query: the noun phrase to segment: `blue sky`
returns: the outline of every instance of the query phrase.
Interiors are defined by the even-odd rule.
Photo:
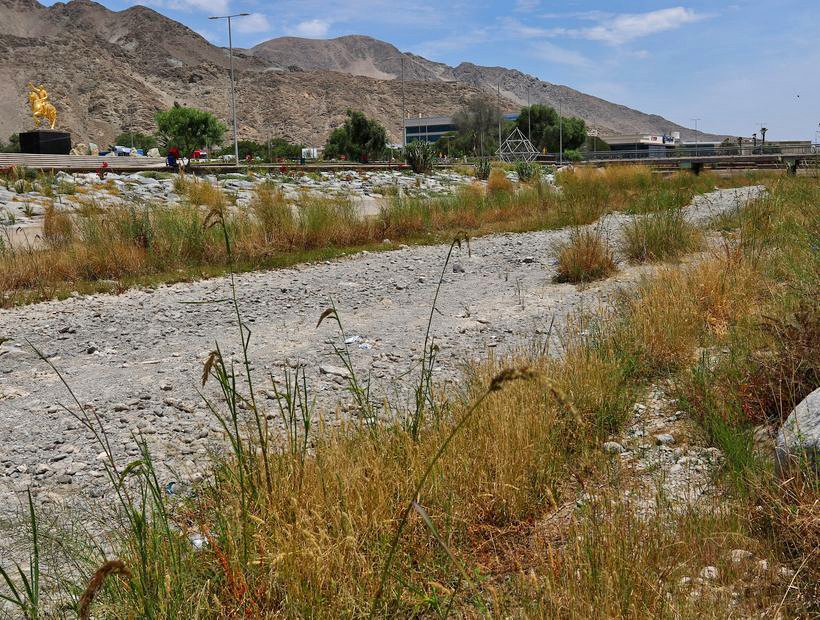
[[[207,15],[249,11],[253,15],[235,23],[235,45],[250,46],[269,38],[286,35],[326,38],[350,34],[366,34],[392,43],[401,49],[453,65],[463,61],[516,68],[550,82],[558,83],[691,126],[698,117],[698,128],[718,133],[749,135],[766,122],[771,139],[816,139],[820,110],[820,0],[649,1],[593,0],[510,0],[503,2],[475,0],[450,2],[371,0],[323,1],[315,0],[102,0],[103,4],[115,10],[142,3],[188,25],[217,45],[226,45],[227,37],[222,24],[207,20]]]

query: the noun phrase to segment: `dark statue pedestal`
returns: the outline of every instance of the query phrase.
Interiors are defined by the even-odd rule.
[[[24,132],[19,134],[20,152],[31,154],[51,154],[68,155],[71,150],[71,138],[69,133],[55,130],[36,130],[34,131]]]

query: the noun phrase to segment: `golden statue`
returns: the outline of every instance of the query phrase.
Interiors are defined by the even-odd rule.
[[[57,117],[57,111],[53,104],[48,101],[48,93],[42,84],[38,87],[29,82],[29,92],[28,97],[35,123],[35,127],[39,127],[42,119],[45,118],[50,124],[51,129],[55,128]]]

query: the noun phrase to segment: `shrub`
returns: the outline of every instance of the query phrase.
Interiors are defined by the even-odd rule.
[[[563,159],[572,162],[579,162],[583,160],[583,156],[581,152],[576,149],[568,149],[563,152]]]
[[[56,209],[53,204],[49,204],[45,210],[44,214],[43,231],[44,237],[48,243],[54,246],[64,246],[71,242],[73,237],[73,224],[70,215],[67,213]]]
[[[254,198],[250,205],[253,212],[262,229],[265,243],[268,244],[284,242],[289,245],[292,240],[295,227],[295,218],[290,206],[286,202],[282,193],[266,182],[257,187]]]
[[[432,143],[420,140],[416,140],[407,145],[405,149],[405,159],[415,173],[420,174],[431,171],[435,155],[435,149]]]
[[[489,159],[480,159],[476,161],[475,166],[474,173],[476,178],[480,180],[486,180],[489,178],[491,170],[491,164]]]
[[[540,169],[536,163],[524,161],[520,161],[516,163],[515,169],[520,181],[526,182],[532,179],[536,179],[540,178]]]
[[[611,248],[598,229],[574,229],[571,234],[570,239],[559,247],[557,257],[558,263],[555,281],[572,283],[587,282],[608,277],[617,269]]]
[[[493,169],[489,176],[487,187],[489,192],[495,194],[508,193],[512,191],[513,187],[511,182],[507,177],[505,172],[500,169]]]
[[[636,218],[624,227],[624,253],[632,260],[637,262],[654,261],[677,258],[683,254],[701,249],[703,241],[703,235],[697,228],[687,221],[681,209],[668,209]]]

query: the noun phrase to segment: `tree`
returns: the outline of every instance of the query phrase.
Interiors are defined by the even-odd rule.
[[[152,135],[139,132],[123,132],[115,138],[115,145],[122,146],[133,146],[134,148],[141,149],[145,152],[158,146],[157,138]]]
[[[498,125],[501,118],[501,111],[486,99],[482,97],[474,97],[460,110],[456,114],[453,119],[457,129],[455,135],[451,141],[451,150],[459,151],[479,156],[488,156],[498,151]]]
[[[158,112],[155,117],[158,128],[157,132],[159,143],[166,148],[176,146],[184,156],[189,156],[198,148],[210,145],[217,145],[222,142],[226,127],[211,113],[193,108],[184,107],[175,102],[173,107],[165,111]]]
[[[12,153],[16,153],[20,152],[19,133],[15,133],[10,135],[8,143],[4,144],[0,138],[0,152]]]
[[[560,117],[554,108],[540,104],[534,104],[528,108],[522,107],[515,125],[520,129],[525,136],[531,130],[531,141],[538,151],[558,152],[562,143],[564,150],[571,150],[578,149],[586,140],[586,126],[584,120],[576,117]]]
[[[331,159],[337,158],[343,155],[354,161],[366,161],[372,158],[376,158],[384,152],[387,141],[386,129],[377,120],[367,118],[363,113],[347,109],[347,118],[342,126],[338,127],[331,132],[324,150],[325,157]]]

